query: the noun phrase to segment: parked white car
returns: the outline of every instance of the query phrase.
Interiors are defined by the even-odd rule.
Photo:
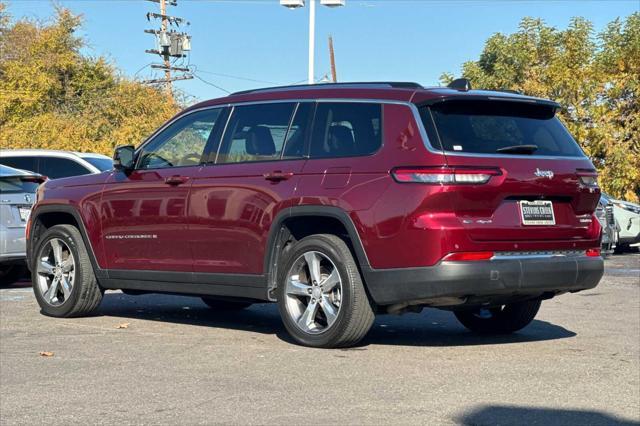
[[[37,174],[0,165],[0,285],[8,285],[20,279],[26,272],[26,252],[25,229],[38,186],[44,181],[44,177]]]
[[[91,153],[83,153],[67,151],[35,149],[6,149],[0,151],[0,164],[19,169],[31,171],[45,176],[51,179],[88,174],[97,173],[112,169],[112,159],[106,155]]]
[[[618,230],[616,245],[616,252],[623,252],[629,250],[629,245],[640,243],[640,205],[622,200],[611,200],[614,207],[614,217],[616,221]]]

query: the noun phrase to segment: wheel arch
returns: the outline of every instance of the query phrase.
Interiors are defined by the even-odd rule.
[[[37,242],[38,236],[53,226],[64,224],[76,226],[81,235],[89,256],[94,271],[97,278],[107,278],[106,272],[99,267],[96,259],[94,249],[87,233],[86,227],[79,212],[73,206],[56,204],[40,206],[32,213],[32,227],[29,240],[27,242],[27,264],[30,269],[31,265],[31,256]]]
[[[267,282],[269,300],[276,301],[275,291],[277,287],[278,265],[280,259],[287,250],[287,246],[292,242],[309,235],[321,233],[329,233],[345,237],[361,269],[369,270],[369,263],[361,239],[353,222],[348,213],[339,207],[329,206],[296,206],[280,212],[273,221],[268,235],[266,252],[264,262],[264,269]]]

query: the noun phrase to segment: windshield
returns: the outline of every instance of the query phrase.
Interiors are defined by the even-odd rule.
[[[584,154],[549,106],[537,105],[515,102],[474,100],[472,101],[446,101],[423,109],[422,114],[424,124],[433,136],[438,136],[445,151],[464,153],[499,154],[582,157]]]
[[[103,171],[107,171],[113,169],[113,164],[112,159],[108,158],[96,157],[82,157],[83,159],[91,164],[97,168],[102,172]]]

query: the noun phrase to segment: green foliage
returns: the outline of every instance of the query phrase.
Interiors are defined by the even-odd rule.
[[[612,196],[638,202],[640,195],[640,13],[635,13],[623,20],[618,19],[610,23],[604,31],[595,36],[591,22],[575,17],[564,31],[548,26],[540,19],[526,18],[522,20],[518,31],[512,35],[496,34],[488,39],[478,60],[464,63],[461,74],[472,82],[472,87],[497,90],[504,89],[517,90],[528,95],[553,99],[562,105],[560,117],[599,170],[601,187]],[[441,76],[441,81],[448,84],[454,75],[447,73]]]
[[[63,8],[58,8],[55,18],[51,23],[41,23],[24,19],[12,23],[4,4],[0,2],[0,148],[47,148],[110,154],[116,145],[137,144],[179,110],[179,105],[166,93],[122,77],[106,59],[89,57],[80,53],[85,41],[74,34],[81,24],[81,19]]]

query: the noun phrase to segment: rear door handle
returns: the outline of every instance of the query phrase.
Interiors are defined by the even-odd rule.
[[[189,177],[177,175],[172,175],[174,176],[167,177],[165,180],[165,184],[171,185],[174,186],[180,185],[186,183],[189,179]]]
[[[274,171],[273,172],[267,173],[264,174],[264,178],[269,181],[273,182],[277,182],[287,180],[293,177],[294,173],[290,172]]]

